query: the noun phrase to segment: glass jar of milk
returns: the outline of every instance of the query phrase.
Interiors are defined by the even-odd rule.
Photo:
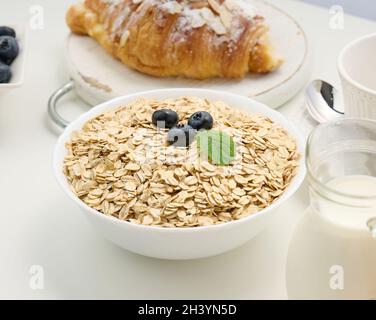
[[[320,125],[313,131],[308,140],[306,159],[311,203],[295,230],[289,248],[286,271],[286,284],[289,298],[304,299],[376,299],[376,122],[357,119],[344,119],[339,121]]]

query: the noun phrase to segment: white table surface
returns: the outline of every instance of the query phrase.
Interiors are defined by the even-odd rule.
[[[46,103],[51,93],[68,79],[63,55],[64,39],[68,31],[64,22],[65,9],[76,0],[59,1],[39,0],[38,4],[44,9],[45,28],[41,30],[28,30],[28,52],[25,83],[21,88],[6,92],[0,92],[0,217],[0,298],[61,299],[101,298],[108,299],[205,299],[275,299],[286,298],[285,279],[285,263],[289,239],[294,226],[308,204],[307,184],[297,194],[280,209],[276,219],[264,232],[241,248],[220,256],[201,260],[180,262],[163,261],[142,257],[125,251],[108,242],[98,235],[81,214],[75,204],[68,201],[55,182],[51,168],[51,155],[57,136],[46,126]],[[376,23],[346,15],[344,30],[330,30],[329,25],[329,10],[290,0],[272,1],[287,11],[300,22],[308,34],[313,55],[312,78],[318,77],[338,82],[336,70],[336,58],[341,48],[349,41],[359,36],[376,31]],[[0,24],[23,23],[29,25],[31,8],[35,0],[4,0],[1,5]],[[38,291],[30,287],[30,268],[34,265],[42,266],[44,273],[44,288]],[[288,116],[303,108],[303,97],[301,93],[280,110]],[[66,102],[72,105],[81,103],[72,98]],[[86,109],[81,107],[76,113]]]

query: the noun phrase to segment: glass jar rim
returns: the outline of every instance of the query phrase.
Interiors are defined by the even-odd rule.
[[[342,192],[335,189],[329,186],[318,179],[313,173],[313,169],[310,162],[311,156],[311,150],[313,142],[312,142],[316,134],[321,130],[330,126],[342,123],[351,122],[361,122],[370,124],[376,128],[376,122],[375,120],[360,118],[345,118],[340,120],[329,122],[323,123],[314,128],[310,134],[308,138],[305,152],[306,154],[305,160],[307,169],[307,173],[309,180],[320,186],[320,188],[330,194],[331,194],[349,199],[360,200],[365,200],[376,201],[376,194],[368,196],[357,195],[350,193]]]

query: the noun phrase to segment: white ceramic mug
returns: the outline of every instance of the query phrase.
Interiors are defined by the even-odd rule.
[[[339,57],[338,64],[339,73],[342,81],[344,95],[345,113],[347,117],[362,118],[366,118],[376,120],[376,33],[365,36],[350,43],[343,49]]]

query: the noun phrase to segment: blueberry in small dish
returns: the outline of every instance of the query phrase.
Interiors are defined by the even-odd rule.
[[[3,83],[9,83],[9,82],[11,78],[12,74],[10,66],[7,65],[0,62],[0,84]]]
[[[8,36],[0,36],[0,61],[8,65],[11,65],[12,63],[18,55],[19,53],[19,47],[17,41],[14,37]]]
[[[3,36],[9,36],[15,38],[16,38],[16,33],[14,29],[10,27],[6,26],[0,26],[0,37]]]
[[[160,109],[156,111],[155,111],[152,116],[152,123],[155,125],[159,128],[166,128],[170,129],[176,126],[179,120],[178,114],[174,111],[169,109]]]
[[[188,125],[177,125],[177,126],[171,129],[167,134],[167,142],[171,145],[175,146],[176,147],[188,147],[195,139],[196,134],[196,130],[190,126]]]
[[[197,130],[205,129],[208,130],[212,129],[214,121],[213,118],[210,113],[209,113],[205,111],[200,111],[193,113],[190,117],[188,121],[188,125]]]

